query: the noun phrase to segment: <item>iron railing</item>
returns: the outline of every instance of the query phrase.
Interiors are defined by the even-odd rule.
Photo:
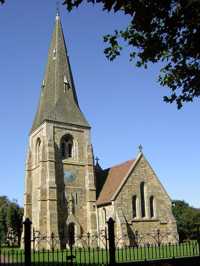
[[[31,222],[27,220],[25,223],[24,236],[23,243],[24,241],[24,249],[17,248],[15,247],[11,248],[5,245],[0,246],[0,265],[8,266],[11,265],[23,265],[27,266],[34,265],[40,265],[44,266],[49,265],[53,266],[56,265],[87,265],[105,265],[118,263],[143,261],[162,260],[172,259],[175,260],[179,258],[196,258],[200,260],[200,238],[198,235],[196,240],[188,241],[184,243],[179,243],[173,244],[171,243],[165,244],[161,242],[161,235],[159,231],[157,233],[156,240],[152,243],[145,243],[139,240],[144,239],[144,235],[141,236],[137,235],[134,245],[121,246],[117,244],[121,241],[115,238],[114,231],[114,221],[110,220],[108,223],[108,234],[106,231],[102,232],[98,235],[85,234],[76,238],[75,241],[70,241],[70,235],[67,244],[64,249],[57,249],[58,245],[56,244],[61,240],[53,234],[48,237],[35,232],[31,235]],[[41,249],[42,245],[47,243],[47,249]]]
[[[142,261],[152,260],[171,259],[181,258],[188,257],[196,257],[200,256],[198,243],[196,240],[178,244],[153,245],[149,245],[141,247],[128,247],[116,248],[115,253],[115,258],[117,263],[127,262]],[[66,264],[70,263],[75,264],[85,264],[108,265],[110,262],[110,257],[109,250],[102,248],[98,248],[84,247],[80,248],[72,247],[72,249],[64,249],[60,250],[56,249],[48,250],[31,250],[31,262],[33,263],[49,265]],[[9,264],[13,264],[24,265],[25,261],[25,253],[23,249],[16,248],[12,248],[0,247],[0,265]]]

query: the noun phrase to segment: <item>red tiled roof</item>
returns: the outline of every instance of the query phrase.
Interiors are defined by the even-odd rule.
[[[118,165],[117,165],[103,171],[106,172],[107,170],[108,174],[107,177],[96,203],[99,205],[105,204],[110,202],[112,197],[117,190],[121,183],[124,178],[128,172],[134,161],[135,160],[130,160]]]

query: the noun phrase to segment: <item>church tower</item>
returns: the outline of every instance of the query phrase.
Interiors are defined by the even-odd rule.
[[[49,238],[53,232],[57,240],[57,247],[63,247],[67,244],[68,238],[68,231],[71,226],[75,233],[74,238],[78,237],[87,232],[96,233],[96,191],[94,177],[94,167],[92,146],[90,140],[90,126],[84,116],[80,109],[77,97],[71,69],[66,47],[59,14],[57,14],[49,52],[47,65],[44,79],[41,86],[41,94],[38,107],[29,137],[29,143],[26,166],[24,205],[24,216],[31,219],[34,230],[41,236]],[[45,248],[49,248],[48,240],[44,243],[40,245]]]

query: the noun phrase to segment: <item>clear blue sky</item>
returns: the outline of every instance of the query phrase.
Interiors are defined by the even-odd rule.
[[[183,199],[195,207],[200,207],[200,126],[199,119],[200,115],[199,100],[185,106],[182,110],[178,111],[175,106],[163,103],[162,97],[168,93],[167,88],[160,87],[157,81],[159,66],[155,65],[146,70],[134,68],[128,60],[127,53],[123,53],[121,57],[111,64],[103,54],[104,45],[101,37],[106,33],[110,33],[117,28],[123,28],[128,21],[127,17],[101,12],[101,6],[93,7],[89,5],[69,14],[62,5],[60,11],[80,105],[92,127],[92,139],[95,155],[99,157],[102,166],[107,167],[135,157],[137,153],[139,144],[143,145],[145,155],[151,164],[172,199]],[[1,89],[0,106],[1,127],[0,134],[0,195],[7,195],[11,199],[16,198],[22,205],[23,199],[25,159],[28,136],[39,99],[40,87],[44,72],[49,44],[54,22],[56,1],[42,0],[43,1],[7,0],[7,4],[0,6],[0,82]]]

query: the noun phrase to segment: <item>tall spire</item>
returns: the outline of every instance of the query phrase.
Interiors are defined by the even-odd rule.
[[[89,125],[79,107],[78,101],[76,93],[71,69],[62,28],[59,12],[57,12],[56,17],[55,25],[49,50],[47,63],[45,77],[42,83],[41,90],[41,94],[38,108],[33,124],[31,131],[32,132],[42,124],[46,120],[55,122],[59,122],[66,123],[88,127]]]

